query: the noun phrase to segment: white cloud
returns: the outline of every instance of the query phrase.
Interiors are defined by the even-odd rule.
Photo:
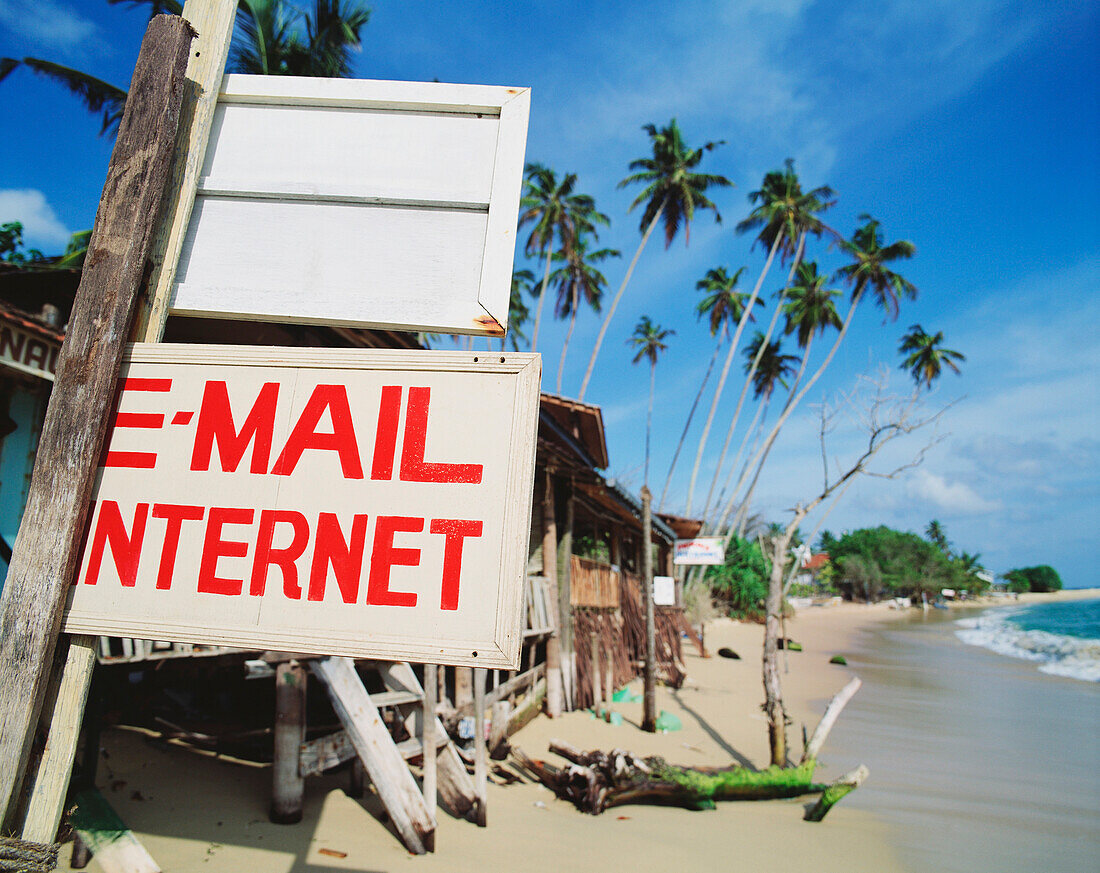
[[[907,481],[907,490],[911,496],[928,501],[947,514],[966,514],[987,513],[1000,509],[1000,503],[985,498],[968,485],[958,480],[949,481],[944,477],[926,470],[920,469]]]
[[[41,191],[34,189],[0,189],[0,224],[16,221],[21,222],[24,228],[24,239],[29,246],[63,245],[68,242],[72,232],[62,223]]]
[[[99,42],[96,37],[97,25],[67,5],[53,0],[0,0],[0,25],[15,35],[35,44],[70,53],[91,41]]]

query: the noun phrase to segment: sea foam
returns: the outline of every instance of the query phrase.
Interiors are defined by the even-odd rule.
[[[1092,682],[1100,682],[1100,639],[1090,639],[1056,634],[1041,630],[1024,630],[1013,620],[1024,611],[1024,607],[993,610],[975,618],[968,618],[958,621],[957,637],[965,643],[985,648],[1003,655],[1038,662],[1040,672]]]

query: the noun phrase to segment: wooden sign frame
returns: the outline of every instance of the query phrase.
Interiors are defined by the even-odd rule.
[[[522,635],[522,606],[533,487],[541,360],[536,354],[158,344],[134,344],[123,361],[117,417],[98,476],[88,537],[65,619],[64,631],[353,657],[517,669]],[[453,576],[453,603],[447,600],[447,574]],[[465,537],[447,531],[464,525]],[[467,415],[474,399],[478,416]]]
[[[229,74],[223,78],[172,293],[171,312],[178,315],[503,336],[506,330],[530,99],[530,89],[472,85]]]

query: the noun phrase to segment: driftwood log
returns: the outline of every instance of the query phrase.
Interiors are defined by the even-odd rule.
[[[631,803],[658,803],[694,809],[713,809],[719,800],[753,800],[787,798],[820,793],[820,801],[805,815],[808,821],[821,821],[832,806],[866,779],[868,772],[863,765],[830,785],[813,782],[818,754],[844,706],[860,687],[860,680],[854,678],[829,704],[798,765],[783,767],[772,766],[760,771],[738,766],[722,768],[689,768],[669,764],[659,757],[641,758],[623,750],[603,751],[582,751],[561,740],[551,740],[549,749],[570,763],[564,767],[531,758],[518,748],[512,748],[512,760],[517,769],[553,790],[558,797],[568,800],[584,812],[597,815],[609,808]]]

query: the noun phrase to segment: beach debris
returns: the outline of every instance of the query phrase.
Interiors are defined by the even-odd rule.
[[[803,649],[801,644],[788,638],[780,637],[778,640],[778,647],[780,650],[797,651],[802,651]]]
[[[664,733],[681,730],[683,726],[681,721],[678,716],[662,709],[655,723],[658,732]]]
[[[160,868],[142,844],[98,791],[92,788],[79,791],[75,798],[75,808],[68,814],[71,827],[94,855],[101,868],[108,873],[160,873]]]
[[[846,658],[842,655],[837,654],[833,656],[828,663],[843,666],[847,666]]]
[[[817,793],[823,795],[805,818],[810,821],[820,821],[834,805],[867,778],[867,768],[862,766],[831,784],[814,783],[813,779],[818,755],[843,708],[860,687],[861,681],[854,677],[831,701],[804,749],[800,762],[794,766],[771,766],[764,770],[755,770],[748,767],[697,768],[674,765],[657,756],[642,758],[620,749],[607,752],[597,750],[583,751],[561,740],[550,740],[549,749],[570,763],[563,767],[530,758],[516,746],[512,752],[514,767],[552,790],[559,797],[570,801],[581,811],[596,815],[609,808],[631,803],[653,803],[677,805],[689,809],[713,809],[719,800],[750,800],[788,798]]]
[[[642,701],[642,696],[633,692],[626,686],[613,693],[611,701],[618,703],[634,703]]]
[[[860,765],[831,784],[823,791],[817,803],[804,815],[804,820],[814,822],[820,822],[831,808],[841,799],[864,782],[869,773],[866,766]]]
[[[322,847],[318,849],[318,853],[324,856],[343,859],[349,856],[347,852]]]
[[[55,870],[59,848],[59,843],[45,844],[6,836],[0,836],[0,871],[28,871],[28,873],[35,873]]]
[[[721,647],[718,651],[719,656],[724,658],[736,660],[740,660],[741,658],[739,654],[728,647]]]

